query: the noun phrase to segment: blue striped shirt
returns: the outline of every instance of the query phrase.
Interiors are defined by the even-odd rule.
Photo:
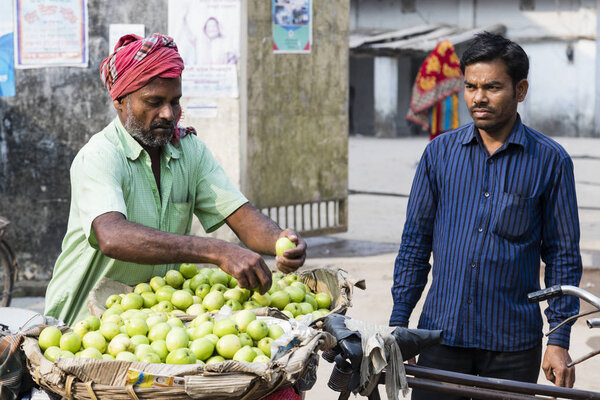
[[[419,328],[444,330],[443,344],[497,351],[518,351],[532,348],[542,341],[542,321],[539,305],[527,303],[527,293],[540,289],[540,258],[545,264],[544,285],[565,284],[578,286],[582,271],[579,247],[579,226],[572,161],[564,149],[553,140],[522,124],[518,116],[514,128],[501,148],[490,156],[474,126],[470,124],[442,135],[428,144],[418,166],[411,191],[401,245],[395,264],[392,292],[394,306],[389,325],[407,326],[410,314],[422,293],[427,280],[428,272],[432,269],[432,281],[419,322]],[[546,313],[551,328],[579,311],[579,301],[571,295],[550,301]],[[568,348],[571,326],[564,326],[549,337],[548,343]],[[432,268],[429,262],[432,251],[434,263]]]

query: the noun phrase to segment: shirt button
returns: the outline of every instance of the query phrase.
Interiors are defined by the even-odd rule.
[[[487,199],[490,195],[490,193],[489,192],[485,192],[484,195]]]
[[[493,164],[493,160],[491,158],[489,161],[488,159],[488,164]]]
[[[478,230],[479,233],[483,232],[483,228],[481,227],[479,227]]]
[[[474,263],[472,263],[471,266],[472,268],[476,268],[477,265]]]
[[[471,304],[472,303],[472,299],[470,297],[467,301],[468,304]]]

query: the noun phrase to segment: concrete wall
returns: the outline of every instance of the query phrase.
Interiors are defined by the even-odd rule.
[[[20,280],[33,279],[49,279],[66,229],[70,197],[69,168],[74,155],[92,135],[100,130],[116,115],[109,97],[101,83],[98,71],[100,63],[108,53],[108,32],[110,23],[142,23],[146,25],[146,32],[165,32],[167,7],[165,0],[148,0],[142,8],[137,1],[127,0],[116,3],[99,0],[89,0],[89,68],[47,68],[16,71],[16,97],[0,99],[0,150],[0,214],[8,218],[12,223],[7,232],[6,239],[17,253],[20,269]]]
[[[337,196],[345,196],[347,192],[348,128],[348,32],[349,0],[313,0],[313,47],[310,54],[274,54],[272,50],[270,2],[262,0],[250,0],[248,4],[247,99],[247,153],[245,188],[250,200],[262,207],[276,205],[293,204]]]
[[[402,13],[400,2],[389,0],[353,0],[350,19],[351,29],[372,27],[395,29],[434,23],[457,25],[465,28],[480,27],[503,22],[507,28],[507,36],[521,44],[530,57],[530,90],[527,100],[519,108],[529,125],[550,135],[565,136],[600,136],[600,129],[595,122],[595,111],[600,110],[600,80],[596,77],[600,63],[597,56],[598,41],[594,38],[599,29],[597,8],[599,2],[595,0],[535,0],[535,9],[531,11],[520,11],[518,0],[508,0],[500,2],[495,0],[417,0],[415,13]],[[469,123],[470,119],[465,107],[461,107],[460,124]],[[409,95],[413,76],[408,87],[403,88],[399,78],[399,93]],[[398,113],[401,117],[407,113],[399,100]],[[567,48],[573,49],[573,61],[567,58]],[[462,48],[457,48],[457,53],[462,54]]]

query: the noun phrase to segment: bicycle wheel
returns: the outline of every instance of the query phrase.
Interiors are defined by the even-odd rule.
[[[8,246],[4,241],[0,241],[0,307],[8,307],[11,302],[16,269],[12,252]]]

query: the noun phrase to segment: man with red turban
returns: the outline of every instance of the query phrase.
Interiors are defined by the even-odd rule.
[[[128,34],[119,40],[112,54],[103,61],[100,70],[102,81],[113,101],[117,116],[108,126],[92,137],[76,156],[71,167],[71,205],[67,232],[47,291],[45,313],[71,324],[87,314],[86,301],[89,293],[101,279],[105,277],[131,285],[148,281],[154,276],[162,276],[182,263],[213,263],[237,279],[241,288],[258,288],[262,294],[271,287],[271,273],[259,253],[274,255],[277,238],[287,237],[298,245],[276,258],[278,269],[287,273],[295,270],[304,263],[306,246],[304,240],[291,229],[282,230],[270,219],[255,209],[232,183],[192,128],[182,128],[177,125],[181,114],[181,74],[185,66],[171,37],[155,34],[146,38]],[[249,249],[225,241],[189,235],[194,214],[198,217],[205,230],[210,233],[226,223]]]

